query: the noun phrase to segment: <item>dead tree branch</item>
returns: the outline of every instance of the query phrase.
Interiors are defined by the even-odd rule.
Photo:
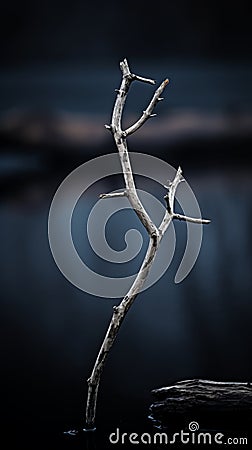
[[[148,275],[151,266],[153,262],[160,242],[172,219],[178,217],[173,211],[174,200],[177,187],[182,180],[182,170],[179,168],[175,177],[168,188],[168,192],[165,197],[167,204],[167,210],[159,229],[155,225],[148,214],[139,198],[136,188],[129,155],[127,145],[126,137],[132,134],[136,131],[151,117],[153,117],[153,110],[157,103],[163,98],[160,97],[168,82],[166,78],[155,92],[148,106],[138,121],[124,131],[122,129],[122,116],[125,103],[130,86],[133,81],[138,81],[151,84],[155,84],[154,80],[148,79],[131,73],[127,60],[125,59],[120,64],[122,75],[122,79],[120,87],[117,91],[117,95],[114,106],[110,125],[105,125],[106,128],[111,131],[118,150],[125,183],[125,188],[124,192],[101,194],[101,199],[126,196],[141,222],[144,226],[149,236],[149,243],[147,251],[138,273],[133,283],[128,292],[118,306],[114,306],[114,311],[106,334],[96,360],[90,377],[88,380],[88,395],[86,409],[86,429],[94,429],[95,425],[96,406],[98,390],[101,376],[107,356],[115,340],[121,325],[129,309],[137,295],[140,291]],[[183,220],[189,220],[198,223],[207,223],[210,221],[204,222],[200,219],[193,219],[183,216]]]

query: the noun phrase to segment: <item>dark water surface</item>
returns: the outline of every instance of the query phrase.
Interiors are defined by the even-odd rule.
[[[157,283],[138,297],[121,328],[118,339],[107,361],[100,388],[97,419],[98,438],[79,434],[75,437],[63,433],[68,430],[81,428],[84,424],[86,382],[109,321],[116,300],[102,299],[83,293],[69,283],[58,270],[51,255],[47,237],[47,218],[50,204],[57,185],[48,181],[37,185],[2,200],[0,208],[1,234],[1,320],[2,370],[2,424],[10,442],[14,440],[17,448],[43,448],[49,443],[48,448],[117,448],[108,442],[108,435],[118,427],[123,431],[136,432],[152,430],[152,426],[148,418],[148,408],[152,401],[151,390],[179,380],[197,377],[222,380],[251,381],[252,364],[251,355],[252,346],[251,325],[252,314],[251,291],[251,222],[252,218],[251,203],[252,188],[251,179],[245,168],[200,175],[192,172],[187,176],[196,194],[204,216],[212,219],[211,225],[205,227],[201,252],[193,271],[181,284],[174,284],[173,280],[183,252],[186,236],[184,223],[176,223],[177,247],[174,259],[168,271]],[[132,213],[121,222],[112,220],[109,238],[114,249],[121,247],[120,236],[125,234],[125,221],[129,229],[139,224]],[[91,192],[81,203],[74,220],[77,239],[87,216],[97,197]],[[101,271],[102,265],[85,245],[85,238],[81,248],[89,263]],[[130,267],[137,268],[138,261]]]

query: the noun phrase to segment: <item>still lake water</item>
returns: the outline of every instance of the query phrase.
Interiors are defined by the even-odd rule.
[[[92,448],[110,448],[107,435],[119,427],[124,431],[147,431],[152,428],[148,418],[148,408],[152,401],[151,390],[182,379],[197,377],[222,380],[251,381],[252,362],[251,357],[252,344],[251,327],[252,312],[251,293],[252,284],[251,273],[251,202],[252,188],[251,179],[244,168],[235,172],[228,171],[204,176],[191,173],[189,179],[201,207],[203,216],[211,218],[212,224],[205,227],[200,255],[192,272],[181,284],[174,284],[173,280],[184,249],[186,235],[184,223],[176,223],[177,245],[174,259],[169,269],[157,283],[139,296],[127,317],[106,365],[100,389],[97,420],[100,430],[96,442],[86,444]],[[35,189],[2,200],[0,209],[1,227],[1,310],[3,398],[2,414],[9,438],[14,438],[18,446],[26,444],[26,448],[36,448],[49,440],[67,448],[85,448],[86,436],[74,437],[63,435],[64,430],[81,427],[84,416],[87,380],[111,315],[112,307],[118,300],[102,299],[83,293],[69,283],[57,269],[50,252],[47,236],[47,219],[50,203],[57,186],[52,183],[38,184]],[[77,245],[89,264],[100,272],[103,266],[80,236],[85,227],[85,220],[97,198],[92,194],[82,199],[73,221]],[[122,249],[125,229],[139,226],[135,217],[130,211],[128,215],[112,219],[107,238],[114,249]],[[130,266],[130,270],[137,269],[140,259]]]

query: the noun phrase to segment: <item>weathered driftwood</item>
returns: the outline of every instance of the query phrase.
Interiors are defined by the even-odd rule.
[[[108,354],[114,343],[122,323],[128,311],[142,287],[147,277],[153,262],[161,240],[173,219],[189,221],[198,224],[207,224],[211,221],[209,220],[178,215],[174,211],[174,204],[176,191],[178,186],[183,180],[181,167],[179,167],[173,181],[170,182],[169,186],[165,186],[167,193],[165,197],[167,208],[158,229],[145,209],[138,195],[136,187],[127,145],[127,137],[135,132],[146,123],[147,120],[156,115],[153,111],[157,103],[162,100],[161,95],[168,83],[168,79],[165,79],[156,90],[149,104],[138,120],[128,128],[124,130],[122,128],[122,116],[127,95],[130,87],[133,81],[138,81],[150,84],[155,84],[154,80],[133,74],[130,69],[126,59],[119,64],[122,72],[122,78],[120,88],[116,90],[117,94],[114,106],[110,125],[104,125],[112,134],[118,151],[125,183],[125,192],[101,194],[100,199],[110,199],[114,197],[118,197],[125,196],[145,228],[149,236],[149,244],[141,266],[132,285],[118,306],[114,306],[110,323],[96,359],[94,365],[90,378],[88,380],[88,392],[86,408],[86,430],[93,430],[95,427],[95,420],[98,391],[101,377]]]
[[[178,382],[172,385],[158,389],[153,390],[152,393],[156,400],[150,407],[151,414],[150,417],[155,424],[163,428],[172,427],[175,423],[179,426],[185,426],[193,420],[199,423],[200,427],[220,429],[242,429],[247,430],[252,424],[252,384],[244,382],[224,382],[196,379],[192,379]]]

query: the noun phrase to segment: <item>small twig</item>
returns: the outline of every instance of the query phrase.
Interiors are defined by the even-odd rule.
[[[167,194],[164,197],[165,201],[166,199],[167,206],[167,210],[169,214],[172,214],[173,212],[175,196],[178,185],[184,180],[182,176],[182,170],[180,166],[179,166],[177,170],[177,172],[173,181],[169,183],[169,186],[165,186],[168,190]]]
[[[123,197],[127,196],[126,190],[121,192],[104,193],[103,193],[99,195],[100,200],[101,199],[105,199],[119,197]]]
[[[141,116],[137,122],[128,128],[124,131],[124,137],[126,137],[130,135],[140,128],[149,118],[156,116],[157,115],[152,113],[157,103],[162,100],[162,96],[161,98],[160,96],[165,88],[169,82],[169,80],[165,79],[157,89],[154,94],[148,106]]]
[[[131,74],[132,80],[136,80],[142,82],[154,85],[156,84],[156,81],[152,79],[147,78],[133,74]],[[124,61],[127,63],[126,58]]]
[[[179,184],[185,180],[182,176],[182,170],[180,166],[179,167],[172,183],[171,181],[168,186],[165,186],[168,191],[164,198],[166,202],[167,208],[166,212],[162,221],[160,225],[159,230],[163,235],[170,224],[171,220],[176,219],[176,220],[185,221],[197,224],[209,224],[211,220],[199,218],[194,218],[187,216],[175,213],[174,210],[174,203],[176,191]]]
[[[167,229],[170,224],[170,223],[173,218],[173,212],[175,196],[178,185],[184,180],[182,176],[182,170],[180,166],[178,167],[175,177],[173,181],[169,183],[169,186],[165,186],[168,190],[167,194],[164,197],[167,207],[166,212],[163,218],[159,227],[159,231],[162,235],[163,236]]]
[[[178,219],[176,220],[191,222],[197,224],[209,224],[211,221],[207,219],[195,218],[189,217],[187,216],[174,213],[172,216],[173,219]]]

